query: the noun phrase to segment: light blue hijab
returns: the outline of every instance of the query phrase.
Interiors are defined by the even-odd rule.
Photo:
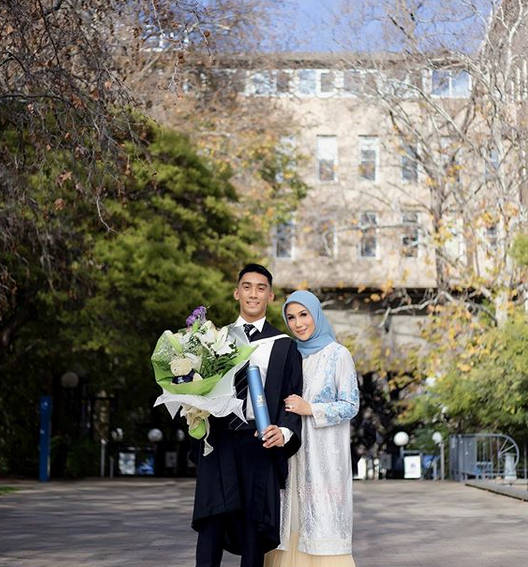
[[[308,291],[300,290],[292,293],[285,302],[282,309],[284,319],[287,326],[286,310],[286,306],[291,303],[298,303],[304,306],[311,314],[315,324],[315,330],[311,337],[306,340],[302,340],[296,339],[297,347],[303,358],[315,353],[322,349],[335,340],[335,334],[332,327],[323,312],[319,299],[312,293]]]

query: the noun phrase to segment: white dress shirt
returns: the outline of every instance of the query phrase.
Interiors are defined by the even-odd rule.
[[[269,340],[264,340],[261,344],[258,340],[251,344],[258,347],[253,352],[250,357],[250,364],[258,366],[263,384],[265,386],[270,357],[274,342]],[[266,320],[265,317],[250,323],[241,316],[239,316],[233,326],[236,327],[241,327],[245,324],[252,324],[261,333]],[[254,420],[254,412],[250,396],[248,390],[246,410],[246,420]],[[280,427],[286,444],[292,436],[292,431],[284,427]]]

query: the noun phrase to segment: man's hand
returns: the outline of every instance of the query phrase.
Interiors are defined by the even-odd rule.
[[[264,430],[262,440],[264,441],[263,445],[265,448],[278,447],[283,447],[285,443],[284,437],[282,432],[280,428],[276,425],[270,425]]]

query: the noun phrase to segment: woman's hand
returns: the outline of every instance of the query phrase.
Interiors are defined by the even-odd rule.
[[[293,394],[285,398],[285,411],[295,413],[299,415],[312,415],[312,409],[310,404],[301,397],[297,395]]]

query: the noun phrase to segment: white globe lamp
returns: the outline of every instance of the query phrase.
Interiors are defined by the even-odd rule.
[[[148,433],[148,439],[151,443],[155,443],[161,441],[163,437],[162,431],[156,428],[152,428]]]

